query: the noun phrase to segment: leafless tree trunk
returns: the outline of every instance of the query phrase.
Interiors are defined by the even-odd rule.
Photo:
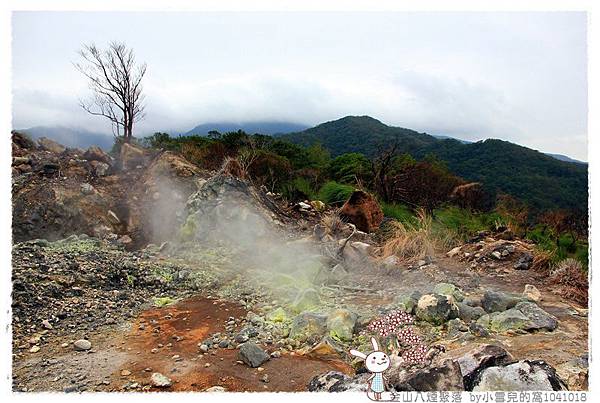
[[[82,60],[74,65],[82,74],[88,78],[90,88],[94,93],[93,97],[86,101],[80,100],[81,107],[92,115],[103,116],[111,121],[114,135],[118,137],[122,133],[124,142],[130,142],[132,137],[134,123],[142,119],[145,115],[141,82],[146,72],[146,64],[136,65],[133,50],[128,48],[124,43],[111,42],[106,50],[98,49],[94,44],[84,45],[78,53]]]

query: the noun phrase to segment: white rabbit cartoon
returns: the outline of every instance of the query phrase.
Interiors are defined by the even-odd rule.
[[[371,341],[374,351],[367,355],[354,349],[350,350],[350,354],[365,360],[366,369],[373,374],[368,380],[369,386],[369,390],[367,393],[368,397],[374,400],[382,400],[382,393],[385,392],[385,384],[384,380],[388,380],[382,373],[390,367],[390,359],[387,354],[380,350],[377,341],[374,337],[371,337]],[[372,391],[374,399],[370,397]]]

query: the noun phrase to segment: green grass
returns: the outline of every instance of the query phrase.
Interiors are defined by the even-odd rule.
[[[339,205],[344,203],[350,196],[354,192],[355,188],[350,185],[341,184],[337,182],[333,181],[328,181],[323,185],[319,191],[318,195],[320,200],[327,204],[335,204]]]
[[[536,243],[539,248],[548,251],[554,251],[553,262],[556,263],[566,258],[574,258],[581,262],[584,268],[588,269],[589,247],[588,243],[584,240],[577,240],[574,242],[570,234],[562,234],[559,238],[557,244],[555,235],[549,230],[544,231],[542,226],[538,225],[526,233],[526,238]]]
[[[381,207],[385,217],[396,219],[404,224],[417,225],[417,219],[413,211],[407,206],[403,204],[395,204],[391,203],[381,202]]]

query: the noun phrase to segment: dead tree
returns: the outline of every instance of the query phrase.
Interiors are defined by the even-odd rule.
[[[134,52],[123,43],[111,42],[106,50],[98,49],[94,44],[84,45],[78,53],[82,60],[74,65],[89,81],[89,86],[93,93],[92,99],[80,100],[80,106],[90,114],[107,118],[112,123],[113,133],[116,137],[123,136],[123,141],[130,143],[132,136],[134,124],[144,117],[144,109],[142,89],[141,83],[146,71],[146,63],[136,65]]]

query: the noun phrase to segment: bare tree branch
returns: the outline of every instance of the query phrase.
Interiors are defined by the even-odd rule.
[[[134,123],[138,122],[144,118],[145,112],[144,97],[141,84],[147,68],[147,64],[136,65],[134,53],[123,43],[112,41],[106,50],[99,50],[94,44],[84,45],[78,53],[81,59],[80,63],[73,63],[74,67],[89,80],[89,87],[94,95],[87,101],[80,100],[80,105],[84,110],[92,115],[105,117],[111,122],[114,136],[119,136],[122,128],[125,142],[130,142],[132,137]]]

